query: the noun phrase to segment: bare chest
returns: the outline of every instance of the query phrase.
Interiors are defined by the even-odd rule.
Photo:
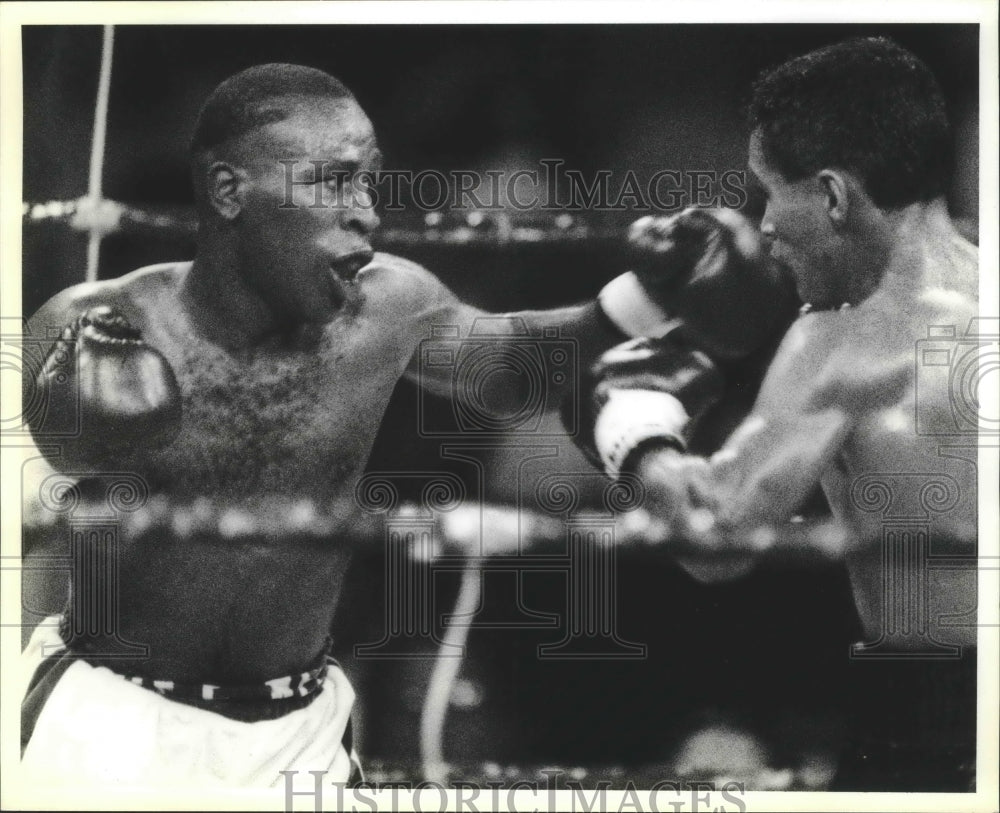
[[[350,487],[364,466],[390,395],[412,349],[400,338],[387,337],[359,326],[352,330],[330,330],[312,344],[270,346],[251,353],[231,354],[207,345],[176,343],[166,351],[179,381],[183,398],[183,424],[178,437],[152,460],[150,475],[158,487],[174,492],[230,497],[290,493],[333,498]]]

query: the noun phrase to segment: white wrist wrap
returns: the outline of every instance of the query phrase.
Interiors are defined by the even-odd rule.
[[[642,442],[659,437],[684,449],[685,445],[681,432],[689,421],[689,416],[680,401],[672,395],[663,392],[647,390],[613,389],[597,418],[594,430],[595,445],[609,477],[616,480],[627,457]]]
[[[603,287],[598,296],[598,303],[609,319],[625,334],[633,338],[643,337],[652,338],[660,338],[676,326],[678,320],[669,318],[665,312],[649,298],[634,272],[627,272],[613,279]]]

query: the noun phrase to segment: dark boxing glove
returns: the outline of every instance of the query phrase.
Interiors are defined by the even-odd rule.
[[[684,346],[669,338],[656,340],[641,338],[617,346],[604,353],[581,380],[581,431],[575,439],[589,459],[613,478],[628,469],[633,455],[652,444],[668,445],[684,451],[692,423],[721,396],[724,381],[715,365],[705,353]]]
[[[71,470],[125,467],[149,451],[162,447],[173,438],[180,426],[182,410],[180,389],[167,359],[143,341],[140,333],[120,314],[106,306],[91,308],[66,328],[48,354],[35,383],[44,405],[29,424],[34,438],[57,468]]]
[[[658,338],[679,327],[688,341],[718,359],[739,359],[754,351],[793,319],[798,305],[793,284],[764,253],[759,233],[748,220],[734,210],[690,208],[672,216],[647,216],[630,226],[627,244],[627,258],[632,270],[612,280],[599,294],[600,308],[625,335]]]

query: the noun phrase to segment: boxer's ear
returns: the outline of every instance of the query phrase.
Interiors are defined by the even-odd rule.
[[[851,186],[851,179],[842,171],[835,169],[822,169],[817,174],[817,178],[825,198],[825,205],[827,214],[835,227],[839,228],[846,222],[849,206],[849,193]]]
[[[226,162],[216,161],[209,165],[206,171],[206,176],[207,197],[213,209],[221,216],[227,220],[233,220],[238,216],[242,208],[242,186],[243,176],[239,169]]]

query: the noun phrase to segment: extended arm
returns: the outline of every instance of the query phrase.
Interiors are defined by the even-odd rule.
[[[442,286],[443,290],[433,310],[422,315],[424,336],[406,372],[406,376],[425,389],[438,395],[462,397],[455,387],[462,386],[455,374],[464,365],[473,364],[478,372],[478,381],[488,387],[478,395],[493,400],[517,402],[524,394],[515,390],[531,387],[533,381],[545,387],[548,402],[556,404],[577,384],[577,370],[590,365],[599,354],[622,340],[623,336],[600,312],[595,302],[541,311],[522,311],[504,314],[491,314],[462,302]],[[457,357],[436,355],[437,349],[455,351]],[[510,375],[498,375],[491,383],[490,372],[505,372]]]
[[[526,342],[536,347],[544,358],[547,351],[570,342],[574,353],[573,365],[584,371],[602,351],[624,339],[682,333],[686,342],[717,359],[738,359],[755,350],[786,326],[792,313],[793,295],[780,274],[763,259],[756,230],[741,216],[731,211],[691,209],[672,217],[642,218],[629,231],[625,261],[634,269],[613,279],[592,303],[543,311],[528,311],[492,316],[458,301],[437,279],[427,284],[436,292],[429,305],[420,315],[425,335],[514,346]],[[441,394],[454,394],[452,368],[446,364],[433,372],[418,350],[407,373],[421,385]],[[557,396],[577,378],[559,375],[546,377],[546,387]]]

